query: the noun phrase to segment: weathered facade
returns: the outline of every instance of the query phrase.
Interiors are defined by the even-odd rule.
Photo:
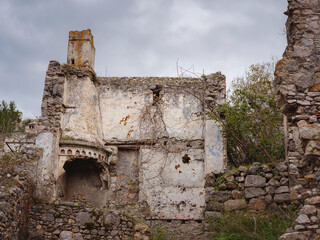
[[[55,61],[50,62],[46,75],[42,106],[42,112],[38,128],[40,132],[36,140],[36,146],[44,150],[38,165],[37,193],[40,197],[50,200],[62,199],[69,200],[76,199],[80,200],[84,199],[100,207],[112,205],[116,201],[121,201],[139,204],[147,209],[147,215],[161,219],[201,219],[205,205],[205,178],[208,173],[219,173],[225,169],[226,161],[225,141],[218,122],[203,117],[215,104],[225,102],[225,77],[218,73],[199,78],[143,77],[125,78],[113,78],[97,77],[94,71],[94,52],[93,37],[89,29],[81,32],[75,31],[69,32],[68,64],[62,65]]]
[[[166,225],[184,239],[211,239],[210,232],[212,228],[207,220],[220,219],[222,212],[246,209],[263,212],[266,208],[281,212],[280,207],[288,208],[290,204],[304,203],[292,227],[278,239],[283,240],[299,239],[304,240],[320,238],[320,163],[319,117],[320,103],[320,63],[319,59],[320,41],[320,0],[288,0],[287,23],[288,45],[282,59],[277,63],[275,75],[275,86],[278,104],[285,116],[286,160],[275,165],[255,163],[251,167],[243,166],[220,174],[226,167],[225,143],[219,124],[203,116],[212,113],[215,105],[225,101],[225,77],[218,73],[199,78],[109,78],[97,77],[94,71],[94,44],[90,30],[70,32],[67,65],[61,65],[55,61],[50,62],[46,76],[42,105],[42,115],[38,121],[29,123],[24,134],[15,134],[8,138],[5,147],[0,153],[9,152],[18,153],[13,149],[18,149],[23,158],[21,167],[31,181],[36,178],[36,196],[48,201],[33,202],[31,208],[32,184],[23,176],[0,173],[0,238],[9,239],[132,239],[148,239],[149,227]],[[204,210],[207,221],[201,221]]]
[[[320,120],[319,116],[320,104],[320,7],[320,0],[288,0],[288,19],[286,24],[288,45],[281,60],[276,64],[275,79],[275,85],[278,99],[277,103],[282,110],[285,116],[286,142],[289,179],[290,193],[287,197],[287,201],[292,201],[297,199],[301,201],[305,199],[305,207],[301,210],[292,233],[288,233],[280,239],[318,239],[320,234],[319,229],[319,214],[320,210],[315,208],[320,204],[319,192],[320,168],[319,160],[320,158]],[[312,209],[312,211],[306,211],[306,209]]]

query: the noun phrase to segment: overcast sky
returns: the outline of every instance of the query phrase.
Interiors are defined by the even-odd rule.
[[[203,72],[207,74],[219,71],[226,75],[229,86],[232,79],[246,70],[250,64],[269,61],[273,57],[280,58],[286,46],[286,37],[284,33],[284,25],[287,17],[282,13],[286,10],[287,0],[62,0],[0,0],[0,100],[15,101],[19,110],[23,111],[25,118],[34,118],[40,115],[40,110],[45,73],[50,60],[57,60],[61,63],[66,63],[68,32],[72,30],[81,30],[90,28],[94,36],[96,52],[96,59],[95,70],[99,76],[148,76],[177,76],[176,64],[178,59],[179,66],[187,69],[193,66],[192,70],[199,74]]]

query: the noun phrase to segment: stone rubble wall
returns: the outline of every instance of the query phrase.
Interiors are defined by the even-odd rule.
[[[56,202],[41,204],[36,204],[32,206],[30,217],[31,217],[29,229],[30,235],[30,239],[51,239],[72,239],[76,240],[87,239],[130,239],[133,235],[133,219],[128,215],[123,215],[118,211],[111,211],[107,209],[101,209],[90,207],[80,202],[60,202]]]
[[[286,161],[283,162],[267,164],[254,163],[251,167],[240,166],[236,169],[230,170],[223,174],[216,175],[212,174],[207,177],[206,188],[206,209],[205,216],[213,219],[221,217],[223,212],[228,211],[247,210],[251,210],[263,212],[267,209],[273,211],[279,211],[281,208],[286,210],[290,204],[298,204],[302,206],[294,223],[292,228],[287,229],[287,233],[281,236],[278,240],[302,239],[300,240],[319,239],[320,233],[319,229],[320,219],[320,197],[315,190],[311,191],[301,191],[301,186],[290,188],[289,171]]]
[[[224,104],[226,100],[226,77],[220,72],[218,72],[213,74],[204,76],[205,82],[205,99],[204,97],[205,103],[205,107],[207,115],[208,114],[212,113],[214,111],[214,107],[218,105]]]
[[[294,224],[295,225],[293,229],[288,229],[287,232],[280,237],[279,240],[289,240],[293,239],[310,240],[320,240],[320,232],[319,228],[320,220],[320,196],[316,196],[305,199],[304,206],[300,210]]]
[[[44,87],[42,103],[41,108],[41,116],[39,120],[40,130],[53,132],[57,133],[61,126],[61,120],[63,111],[63,98],[65,77],[66,75],[61,66],[57,61],[50,61],[46,75]]]
[[[223,130],[221,121],[225,121],[221,117],[219,112],[216,111],[216,106],[219,105],[224,104],[226,100],[226,77],[219,72],[213,74],[204,76],[205,83],[204,86],[205,91],[203,104],[204,106],[204,112],[207,117],[205,121],[204,133],[205,135],[204,140],[205,138],[205,174],[214,173],[220,173],[225,171],[227,164],[227,142],[225,134]],[[215,115],[215,119],[212,119],[212,115]],[[215,120],[219,119],[219,121]]]
[[[93,208],[83,202],[67,202],[58,201],[49,203],[36,203],[32,205],[30,216],[30,222],[29,229],[30,235],[28,239],[32,240],[41,239],[79,240],[88,239],[112,239],[116,240],[135,239],[152,239],[152,231],[155,236],[157,229],[160,234],[164,234],[177,237],[177,239],[207,239],[205,233],[201,230],[203,225],[202,221],[186,220],[160,220],[141,217],[138,213],[132,215],[123,211],[123,209],[116,210]]]
[[[17,175],[13,176],[9,173],[5,174],[1,171],[0,176],[0,239],[6,240],[10,240],[27,239],[28,235],[29,211],[31,203],[32,189],[32,185],[28,183],[25,177],[20,177]]]
[[[239,168],[227,171],[225,174],[214,175],[214,174],[207,176],[206,187],[206,209],[205,216],[210,217],[221,217],[221,213],[225,211],[229,211],[247,209],[259,211],[263,211],[268,208],[277,208],[277,205],[290,204],[292,197],[290,193],[287,166],[285,162],[281,162],[277,164],[261,164],[257,162],[250,167],[240,166]]]
[[[281,109],[285,116],[286,143],[287,149],[287,161],[289,165],[289,183],[291,196],[301,200],[305,199],[306,206],[309,206],[308,200],[319,197],[320,189],[319,185],[320,175],[320,143],[319,139],[320,127],[320,57],[320,0],[288,0],[288,11],[285,13],[288,17],[286,25],[288,45],[281,60],[277,63],[275,73],[275,79],[274,83],[277,96],[277,104]],[[315,216],[313,216],[311,221],[311,215],[301,213],[298,217],[294,228],[294,232],[283,235],[280,239],[292,239],[298,236],[302,239],[313,239],[313,235],[319,234],[319,220],[315,220]],[[318,203],[314,205],[318,209]]]

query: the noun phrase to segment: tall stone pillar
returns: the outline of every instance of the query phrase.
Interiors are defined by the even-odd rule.
[[[285,13],[288,17],[286,24],[287,40],[288,44],[281,60],[277,63],[275,73],[275,86],[277,98],[277,103],[285,116],[285,125],[287,156],[289,181],[290,187],[291,200],[299,199],[301,202],[305,199],[305,204],[316,204],[320,203],[319,189],[320,171],[320,74],[320,0],[288,0],[288,9]],[[283,235],[280,239],[298,239],[297,236],[301,239],[312,239],[320,233],[316,223],[311,222],[312,216],[304,212],[303,208],[300,212],[300,214],[296,221],[295,232]],[[315,227],[309,227],[313,224]]]
[[[286,24],[288,45],[281,60],[277,63],[275,73],[275,85],[277,97],[277,103],[286,117],[287,137],[287,157],[289,165],[289,174],[291,178],[291,185],[298,185],[300,180],[304,179],[305,175],[308,175],[312,173],[311,169],[306,172],[305,167],[311,164],[311,162],[320,158],[320,143],[319,139],[320,133],[320,53],[320,0],[288,0],[288,10],[285,14],[289,15]]]

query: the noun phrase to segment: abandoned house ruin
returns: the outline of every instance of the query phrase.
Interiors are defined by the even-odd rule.
[[[99,207],[109,206],[112,201],[135,202],[145,207],[150,216],[161,219],[201,219],[205,206],[205,178],[208,173],[220,173],[226,168],[226,147],[220,124],[214,120],[202,117],[207,113],[211,112],[213,104],[225,102],[225,77],[218,73],[199,78],[145,77],[97,77],[94,70],[95,47],[90,29],[82,31],[70,31],[69,38],[67,64],[62,65],[56,61],[50,61],[46,76],[42,104],[41,108],[42,112],[37,129],[39,133],[36,139],[36,146],[43,149],[43,154],[39,161],[36,191],[41,198],[49,200],[85,200]]]
[[[26,128],[26,133],[16,133],[7,138],[2,152],[14,152],[17,147],[23,156],[22,167],[29,175],[1,177],[11,184],[0,190],[0,217],[2,221],[0,228],[0,239],[148,239],[148,227],[166,226],[184,239],[212,239],[210,222],[221,217],[223,212],[247,209],[263,213],[266,209],[281,213],[292,204],[301,206],[293,225],[278,240],[303,239],[319,239],[320,233],[320,163],[319,125],[320,95],[320,0],[288,0],[287,20],[286,27],[288,44],[282,58],[276,65],[274,82],[277,98],[277,104],[284,114],[284,127],[286,158],[278,163],[269,165],[258,163],[233,169],[226,169],[226,143],[220,124],[207,115],[219,116],[214,106],[225,101],[225,78],[220,72],[199,78],[167,77],[97,77],[94,71],[95,51],[91,30],[69,32],[67,64],[62,65],[56,61],[50,61],[46,75],[42,105],[42,114],[38,121],[31,121]],[[30,203],[34,194],[43,201]]]

